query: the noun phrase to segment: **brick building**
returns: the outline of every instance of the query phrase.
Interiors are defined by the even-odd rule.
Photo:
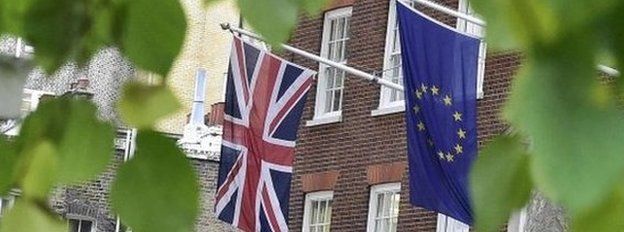
[[[299,132],[291,193],[289,222],[290,231],[467,231],[467,226],[443,215],[410,205],[407,166],[407,154],[403,99],[400,93],[363,80],[344,73],[293,54],[285,56],[294,62],[319,71],[317,84],[310,92]],[[401,84],[400,59],[394,5],[396,0],[335,0],[317,17],[302,17],[290,42],[294,46],[382,77]],[[512,77],[520,65],[520,56],[516,53],[486,53],[482,48],[480,62],[478,112],[478,138],[480,146],[507,128],[498,115],[507,96]],[[463,31],[479,36],[483,35],[483,29],[476,25],[412,3],[416,8],[442,22]],[[466,0],[438,0],[439,4],[467,13],[471,13]],[[520,231],[524,220],[510,220],[508,231]]]

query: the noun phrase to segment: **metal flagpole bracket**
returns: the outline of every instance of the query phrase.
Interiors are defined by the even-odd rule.
[[[338,69],[346,72],[355,76],[360,77],[373,82],[377,83],[386,87],[401,91],[404,90],[403,86],[392,82],[374,75],[354,68],[341,63],[336,62],[309,52],[285,44],[281,44],[282,48],[288,51],[315,61]],[[228,23],[221,23],[220,25],[223,30],[227,30],[233,33],[238,33],[258,40],[265,41],[262,37],[251,32],[232,26]]]

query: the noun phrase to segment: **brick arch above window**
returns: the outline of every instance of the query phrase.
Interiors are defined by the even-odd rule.
[[[355,0],[331,0],[326,6],[326,7],[322,10],[327,11],[339,8],[350,6],[354,4]]]
[[[401,181],[406,170],[407,164],[406,162],[394,162],[392,163],[387,163],[381,164],[371,165],[367,167],[367,179],[369,185],[376,185],[386,183],[402,182]]]
[[[320,172],[316,173],[306,174],[302,176],[302,188],[304,193],[316,192],[321,191],[329,191],[334,190],[337,180],[340,174],[339,171],[328,171],[324,172]]]

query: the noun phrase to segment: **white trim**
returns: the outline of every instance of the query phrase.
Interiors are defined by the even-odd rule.
[[[483,39],[485,36],[486,26],[478,24],[464,18],[458,16],[456,25],[457,29],[463,31],[468,34],[478,37],[481,41],[479,49],[477,76],[477,99],[482,99],[484,96],[483,87],[487,54],[487,42]],[[468,0],[459,0],[458,5],[458,12],[462,13],[466,15],[475,17],[480,18],[473,10]]]
[[[325,64],[321,63],[319,65],[319,69],[316,88],[316,98],[314,114],[314,119],[322,118],[327,116],[340,115],[342,106],[341,106],[339,110],[330,112],[325,112],[326,105],[325,103],[328,96],[326,96],[327,76],[326,78],[325,70],[331,67]],[[330,59],[328,46],[330,42],[330,39],[331,21],[335,19],[346,17],[348,20],[345,26],[348,30],[350,22],[350,18],[352,11],[352,7],[345,7],[325,12],[324,18],[320,56],[327,59]],[[343,102],[344,90],[344,80],[346,77],[346,72],[336,68],[336,71],[343,73],[341,89],[340,104]],[[344,50],[344,55],[346,56],[347,46],[349,39],[349,31],[344,31],[346,38],[343,42]],[[345,60],[332,60],[339,63],[346,64],[346,57]]]
[[[372,186],[370,192],[369,204],[368,213],[367,228],[367,232],[382,232],[380,231],[375,231],[375,224],[376,216],[378,209],[377,207],[378,203],[378,195],[389,192],[400,194],[401,188],[401,183],[389,183],[387,184],[383,184]],[[396,231],[395,227],[394,230],[389,231]],[[398,218],[398,213],[397,216]]]
[[[438,213],[437,219],[437,223],[436,232],[469,232],[470,227],[468,225],[461,222],[453,218],[440,213]]]
[[[514,212],[511,216],[507,225],[507,231],[510,232],[524,232],[525,224],[526,226],[527,216],[527,210],[526,208],[522,208],[521,210]]]
[[[71,231],[71,227],[69,227],[70,222],[71,220],[78,221],[79,225],[80,225],[79,228],[78,232],[82,231],[80,227],[83,221],[87,221],[91,222],[91,232],[95,232],[97,227],[97,222],[94,218],[86,216],[74,214],[68,214],[66,215],[68,227]]]
[[[304,211],[302,227],[302,232],[309,232],[311,212],[310,213],[311,207],[312,200],[313,201],[333,200],[333,191],[320,191],[318,192],[307,193],[305,196]],[[330,214],[330,227],[331,225],[331,212],[329,212]]]
[[[399,35],[394,31],[396,26],[398,31],[398,28],[396,14],[396,0],[389,0],[389,8],[387,24],[386,31],[386,36],[384,52],[384,56],[383,69],[381,73],[381,79],[387,79],[387,73],[391,72],[393,68],[398,68],[400,73],[402,71],[400,65],[394,64],[391,61],[393,53],[395,44],[392,44],[396,41],[400,44],[399,39],[394,37]],[[398,91],[398,95],[399,94],[403,95],[403,91],[399,91],[382,85],[380,87],[380,94],[379,103],[377,111],[384,112],[382,109],[387,108],[392,108],[396,107],[396,104],[404,104],[404,99],[400,100],[390,101],[390,96],[394,91]],[[374,111],[372,113],[373,116],[380,115]],[[398,85],[403,85],[401,77]],[[398,50],[398,54],[400,54],[400,47]]]
[[[2,211],[5,210],[12,208],[15,202],[16,198],[17,195],[16,195],[12,193],[5,197],[0,197],[0,219],[4,216]],[[3,205],[3,201],[5,201],[5,199],[8,203],[8,205]]]
[[[394,105],[396,104],[392,104],[392,106],[386,106],[382,108],[374,109],[376,110],[371,111],[371,116],[381,116],[391,114],[400,113],[405,111],[405,101],[403,100],[395,103],[402,103],[400,104]]]
[[[311,120],[306,121],[306,126],[308,127],[322,125],[336,123],[342,122],[342,118],[341,114],[336,114],[338,115],[327,116],[316,118],[314,118]]]

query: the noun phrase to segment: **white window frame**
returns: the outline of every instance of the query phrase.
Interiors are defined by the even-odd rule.
[[[401,190],[401,183],[390,183],[377,185],[371,187],[370,194],[368,214],[367,228],[367,232],[375,232],[375,224],[376,216],[378,209],[378,195],[383,194],[388,192],[392,192],[400,194]],[[396,232],[396,227],[395,230]]]
[[[314,116],[312,120],[306,122],[306,126],[312,126],[340,122],[342,113],[342,106],[339,111],[325,112],[327,78],[325,75],[325,70],[330,66],[320,63],[317,81],[317,89]],[[338,18],[349,17],[348,25],[351,21],[352,7],[344,7],[338,9],[332,10],[325,13],[324,18],[322,39],[321,46],[321,57],[329,58],[328,49],[330,31],[331,27],[330,26],[331,21]],[[340,98],[340,104],[343,104],[345,87],[344,86],[346,76],[346,72],[342,80],[343,83],[341,87],[342,91]],[[345,31],[347,38],[345,42],[345,56],[347,52],[347,48],[350,38],[349,31]],[[341,62],[346,64],[346,59]],[[350,29],[350,25],[346,27]]]
[[[15,202],[15,197],[14,195],[10,195],[5,197],[0,197],[0,219],[4,217],[5,215],[1,212],[5,209],[8,209],[12,208]],[[8,201],[8,205],[4,205],[3,201],[6,200]]]
[[[320,192],[315,192],[307,193],[305,196],[304,210],[302,232],[309,232],[310,230],[311,213],[312,201],[315,201],[332,200],[333,203],[333,191],[318,191]],[[331,228],[331,211],[329,216],[330,218],[329,224]]]
[[[69,214],[65,217],[67,217],[67,224],[69,228],[69,225],[71,220],[83,221],[87,221],[91,222],[91,231],[89,232],[95,232],[97,227],[97,223],[95,219],[90,217],[79,215],[73,214]],[[77,231],[80,232],[80,229]],[[69,229],[71,229],[70,227]]]
[[[381,74],[382,78],[386,78],[388,72],[395,68],[391,61],[393,50],[393,43],[395,39],[395,34],[398,38],[398,33],[394,33],[396,23],[397,25],[396,10],[396,6],[397,0],[389,0],[389,9],[387,25],[385,45],[383,69]],[[382,86],[380,88],[380,95],[378,108],[372,111],[370,115],[375,116],[396,113],[405,111],[405,100],[390,101],[390,96],[394,90],[388,87]],[[414,1],[408,0],[409,4],[414,4]],[[404,85],[401,81],[398,85]],[[401,69],[400,65],[398,69]]]
[[[470,227],[466,224],[453,218],[440,213],[438,213],[437,219],[437,223],[436,232],[469,232]]]
[[[477,99],[481,99],[484,97],[483,86],[487,53],[487,44],[483,38],[485,37],[486,28],[482,26],[458,17],[457,22],[456,28],[469,34],[481,38],[481,41],[479,51],[477,77]],[[458,11],[462,13],[480,18],[473,10],[470,5],[469,0],[459,0],[458,7]]]

